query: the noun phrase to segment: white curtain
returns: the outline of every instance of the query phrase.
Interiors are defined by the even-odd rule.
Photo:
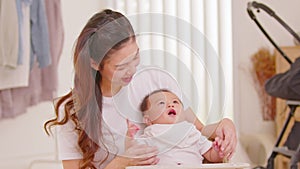
[[[190,102],[193,109],[202,122],[207,123],[215,122],[225,116],[233,119],[232,67],[233,63],[232,55],[231,10],[231,0],[224,1],[220,0],[103,0],[104,8],[110,8],[121,12],[127,16],[132,23],[136,32],[141,54],[141,62],[145,65],[157,65],[169,71],[178,81]]]

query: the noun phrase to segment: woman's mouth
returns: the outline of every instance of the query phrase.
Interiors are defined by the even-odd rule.
[[[122,79],[125,83],[129,83],[132,79],[132,75],[131,77],[122,78]]]

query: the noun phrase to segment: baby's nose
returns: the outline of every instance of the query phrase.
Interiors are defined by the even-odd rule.
[[[174,107],[174,105],[175,104],[172,103],[168,104],[168,107]]]

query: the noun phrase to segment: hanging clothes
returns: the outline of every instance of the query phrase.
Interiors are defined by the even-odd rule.
[[[0,0],[0,66],[6,66],[10,68],[14,68],[17,66],[18,54],[19,34],[18,19],[16,3],[15,1],[7,0]]]
[[[31,51],[30,64],[31,68],[36,59],[38,63],[40,68],[43,68],[51,64],[50,48],[49,44],[49,40],[48,23],[45,8],[45,1],[43,0],[32,0],[32,1],[30,9],[31,32]]]
[[[24,34],[23,36],[22,30],[25,28],[23,28],[24,22],[22,9],[23,7],[22,8],[23,4],[25,6],[29,6],[31,4],[32,0],[14,0],[16,1],[16,5],[18,17],[19,36],[18,53],[18,57],[17,64],[19,65],[23,64],[23,49],[24,51],[23,46],[24,48],[23,42],[24,44],[23,38]]]
[[[22,3],[20,10],[21,10],[23,18],[23,26],[21,30],[20,28],[20,32],[22,32],[23,36],[23,54],[22,52],[23,64],[19,65],[15,68],[14,69],[3,66],[0,66],[0,78],[1,76],[0,85],[0,118],[5,118],[6,116],[10,117],[14,117],[15,116],[13,112],[9,110],[11,110],[16,107],[23,107],[22,105],[24,100],[20,102],[14,102],[12,91],[11,89],[13,88],[17,88],[21,87],[28,86],[29,82],[29,77],[30,47],[30,4],[24,4]],[[19,93],[18,97],[22,98],[23,97]],[[16,1],[12,1],[10,2],[14,2]],[[18,42],[17,45],[19,45]],[[2,0],[5,1],[7,0]]]
[[[39,67],[38,69],[38,65],[36,61],[32,69],[30,74],[29,85],[26,87],[22,87],[4,90],[1,92],[5,94],[6,95],[2,95],[2,100],[8,98],[12,100],[6,100],[6,105],[2,104],[2,118],[11,118],[26,113],[27,108],[31,106],[35,105],[41,101],[40,96],[43,91],[42,92],[41,79],[41,71]]]
[[[29,72],[30,50],[30,12],[29,5],[22,5],[21,11],[23,15],[23,27],[19,30],[23,36],[23,51],[22,56],[23,60],[23,64],[16,67],[0,66],[0,78],[1,76],[0,85],[0,90],[15,88],[20,87],[28,86],[29,80]],[[16,37],[16,40],[14,40],[14,43],[10,43],[8,39],[2,39],[6,36],[1,36],[1,40],[0,49],[4,47],[11,50],[15,54],[8,55],[16,57],[15,64],[17,66],[18,52],[18,45],[19,45],[18,41],[19,37]],[[12,16],[6,16],[6,19],[2,19],[5,15],[10,14],[11,11],[7,13],[3,14],[3,13],[8,7],[2,5],[8,5],[7,2],[14,3],[16,9],[16,1],[12,0],[8,1],[9,0],[0,0],[1,5],[1,19],[0,28],[4,27],[5,25],[9,25],[8,23],[12,22],[11,20],[7,21],[7,18],[9,18]],[[12,26],[9,32],[5,33],[10,35],[14,34],[18,34],[19,29],[14,30],[14,26]],[[17,16],[17,12],[18,11],[14,10],[14,14],[11,14]],[[18,26],[18,20],[14,25]]]
[[[26,112],[26,109],[30,106],[35,105],[43,101],[52,101],[56,95],[58,83],[58,64],[60,56],[62,52],[64,37],[64,33],[62,17],[61,9],[60,0],[47,0],[40,2],[43,0],[34,0],[33,2],[39,1],[40,5],[44,4],[45,11],[47,19],[48,38],[49,48],[50,50],[49,55],[51,60],[51,64],[45,67],[41,68],[41,62],[37,59],[35,59],[31,66],[28,86],[4,90],[0,91],[0,118],[10,118],[15,117]],[[27,48],[30,49],[30,46]],[[29,66],[29,60],[28,63]]]
[[[52,99],[56,96],[58,88],[58,65],[60,57],[62,53],[64,41],[64,30],[62,17],[61,4],[60,0],[45,0],[46,14],[47,14],[48,24],[49,35],[50,45],[50,51],[52,63],[47,67],[43,69],[42,70],[42,81],[43,91],[42,96],[41,96],[43,100],[48,100]]]

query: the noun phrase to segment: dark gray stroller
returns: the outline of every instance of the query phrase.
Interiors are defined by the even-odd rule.
[[[289,134],[287,139],[284,144],[285,147],[278,147],[281,141],[283,136],[286,132],[287,127],[291,119],[294,115],[295,111],[300,104],[300,56],[295,62],[291,64],[291,68],[287,71],[283,73],[274,76],[266,82],[265,87],[266,92],[272,96],[281,98],[286,100],[288,106],[290,110],[288,117],[286,120],[281,132],[276,142],[271,155],[268,160],[268,164],[267,169],[274,169],[274,160],[277,155],[280,154],[285,156],[291,158],[290,165],[290,169],[298,169],[297,164],[300,160],[300,121],[295,121],[290,133]]]
[[[269,14],[269,15],[273,17],[287,30],[293,35],[296,40],[300,43],[300,37],[281,19],[270,8],[263,4],[254,1],[248,3],[247,11],[249,15],[254,21],[263,33],[274,46],[278,51],[291,65],[290,69],[284,73],[278,74],[269,79],[265,85],[266,92],[272,96],[281,98],[287,100],[287,104],[290,110],[289,114],[278,138],[277,139],[271,154],[269,158],[268,157],[267,169],[274,169],[274,160],[277,155],[280,154],[287,157],[291,159],[290,164],[290,169],[298,169],[297,164],[300,160],[300,122],[296,120],[289,134],[287,139],[284,144],[284,147],[279,147],[279,145],[282,140],[283,136],[286,132],[287,127],[291,119],[294,115],[295,111],[300,104],[300,52],[298,57],[294,63],[291,61],[266,32],[258,21],[252,10],[256,8],[259,13],[260,8]],[[266,167],[259,166],[254,169],[263,169]]]

